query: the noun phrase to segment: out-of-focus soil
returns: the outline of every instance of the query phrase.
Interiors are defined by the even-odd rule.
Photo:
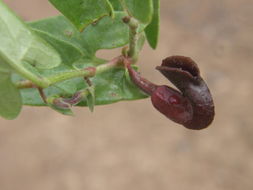
[[[252,86],[253,76],[253,0],[161,0],[161,33],[159,46],[154,52],[147,45],[140,58],[141,70],[146,77],[158,83],[168,83],[154,68],[167,56],[177,54],[190,56],[199,64],[203,76],[209,85],[215,101],[216,109],[216,119],[210,128],[200,131],[190,131],[170,121],[156,111],[152,106],[149,99],[131,102],[123,102],[111,105],[95,107],[95,113],[91,113],[85,108],[79,108],[75,109],[76,116],[72,117],[62,116],[47,108],[39,108],[25,107],[17,120],[9,121],[0,118],[0,190],[125,190],[220,190],[253,190],[253,118],[252,105],[253,90]],[[56,10],[45,0],[4,0],[27,21],[57,14]],[[112,57],[108,50],[99,54],[107,57]]]

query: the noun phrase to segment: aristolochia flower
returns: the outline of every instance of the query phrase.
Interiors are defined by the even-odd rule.
[[[205,128],[210,125],[213,120],[214,116],[214,106],[212,97],[208,88],[201,76],[197,65],[191,58],[182,56],[172,56],[163,60],[162,65],[155,68],[158,70],[178,88],[180,92],[172,88],[165,85],[158,85],[154,84],[140,76],[128,63],[127,66],[130,76],[132,80],[138,87],[151,96],[151,100],[154,107],[160,112],[170,119],[177,123],[181,124],[187,128],[197,130]]]

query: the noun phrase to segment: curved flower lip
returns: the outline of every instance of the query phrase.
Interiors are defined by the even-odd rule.
[[[158,70],[169,80],[176,86],[181,90],[185,88],[189,83],[198,84],[202,81],[201,76],[200,78],[200,73],[199,69],[197,65],[191,58],[183,56],[179,56],[175,55],[177,56],[171,56],[163,60],[162,64],[161,66],[157,66],[156,69]],[[184,83],[181,82],[184,81]]]
[[[179,70],[188,74],[189,76],[194,77],[201,75],[198,67],[196,63],[189,57],[174,55],[176,56],[171,56],[167,58],[162,61],[162,65],[160,66],[162,68],[166,68],[171,70],[176,69],[174,70]],[[159,66],[157,67],[158,68],[159,68]]]

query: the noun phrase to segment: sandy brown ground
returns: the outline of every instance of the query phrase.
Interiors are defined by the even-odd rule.
[[[160,43],[156,51],[151,50],[147,45],[140,58],[141,70],[146,77],[158,83],[168,82],[153,68],[164,58],[169,55],[178,54],[189,56],[198,62],[204,77],[212,90],[216,105],[216,117],[212,127],[202,131],[189,131],[165,118],[154,109],[148,99],[134,102],[123,102],[112,105],[96,107],[96,111],[92,114],[85,108],[75,109],[76,117],[70,117],[62,116],[47,108],[37,108],[25,107],[18,119],[11,121],[0,119],[0,190],[7,190],[169,190],[253,190],[253,120],[252,103],[253,91],[252,87],[253,75],[253,0],[162,0],[162,14]],[[57,14],[53,7],[45,0],[4,0],[26,20],[31,20]],[[107,57],[111,57],[108,51],[99,54]]]

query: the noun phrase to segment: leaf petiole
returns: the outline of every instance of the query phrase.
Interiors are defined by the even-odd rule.
[[[46,88],[60,82],[70,79],[79,77],[83,77],[87,78],[95,76],[97,74],[99,74],[109,70],[113,68],[118,67],[123,63],[123,57],[121,56],[119,56],[104,64],[100,65],[96,67],[87,67],[89,68],[75,70],[63,72],[49,77],[45,78],[48,83],[41,85],[40,86],[41,83],[37,81],[34,83],[30,81],[20,81],[15,84],[17,88],[21,89],[26,88],[35,88],[39,86],[39,87]]]
[[[128,16],[127,16],[123,18],[123,22],[125,22],[129,27],[129,45],[128,56],[133,59],[131,60],[135,63],[137,61],[138,57],[138,50],[137,46],[138,38],[138,33],[137,31],[139,26],[139,22],[135,18]]]

